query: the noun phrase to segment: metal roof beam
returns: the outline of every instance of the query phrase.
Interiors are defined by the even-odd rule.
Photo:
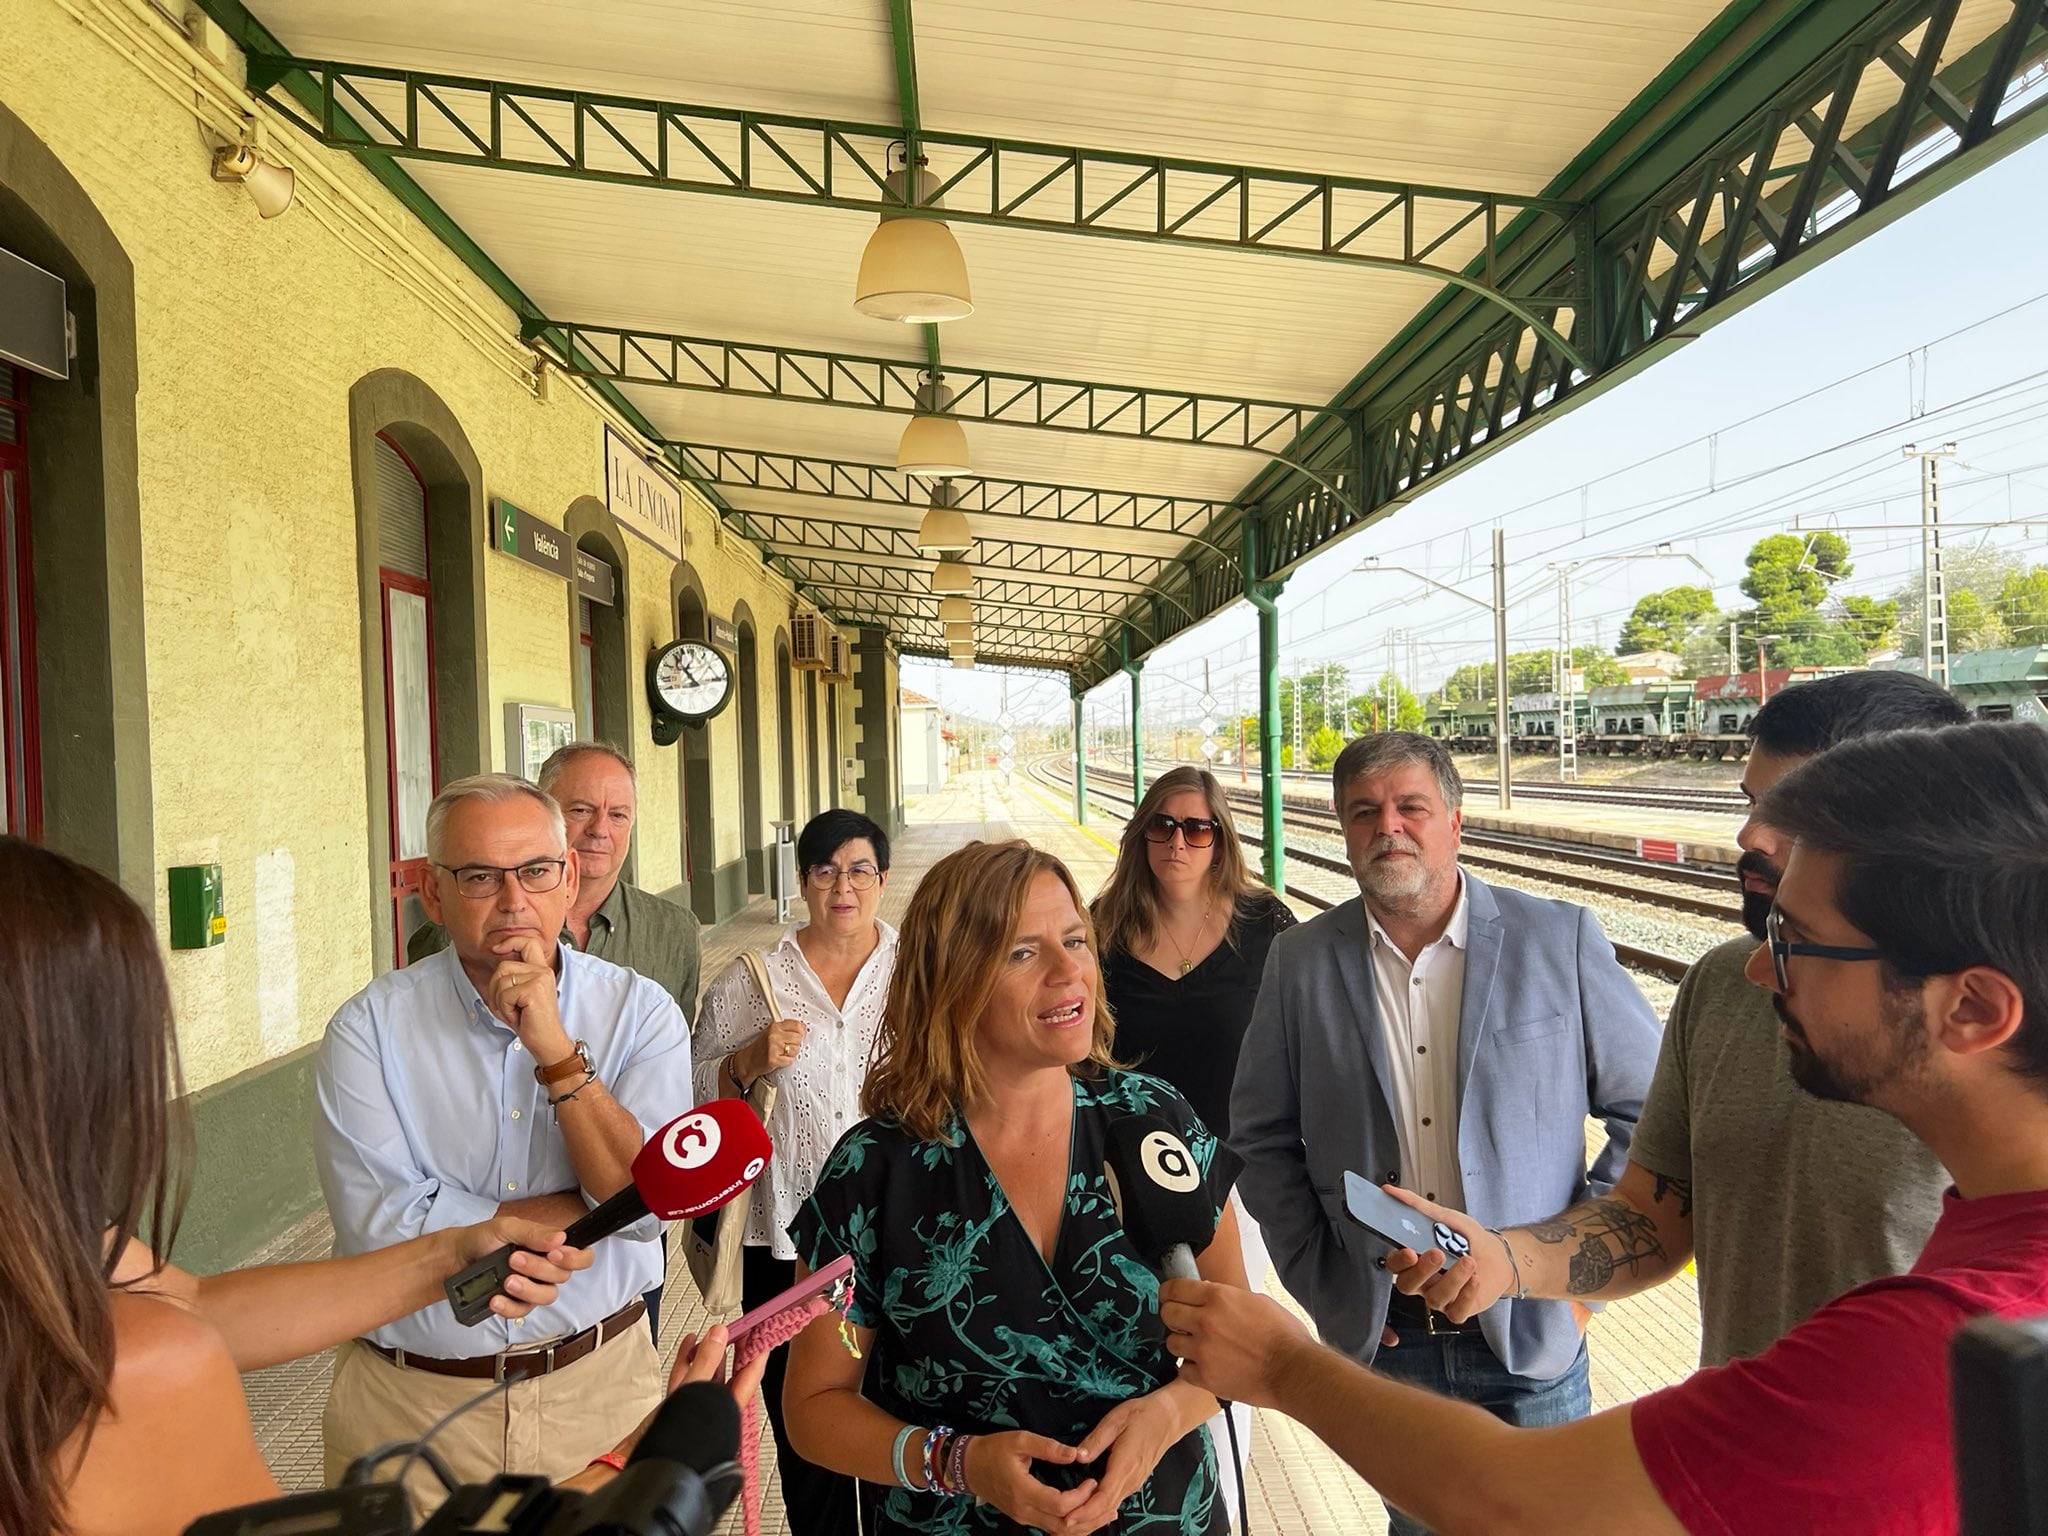
[[[1140,492],[968,476],[951,481],[958,508],[969,513],[1023,517],[1194,538],[1229,511],[1225,502]],[[888,466],[731,447],[673,441],[683,463],[708,484],[921,509],[931,500],[931,483]]]
[[[611,382],[908,415],[918,412],[917,390],[932,371],[929,359],[907,360],[537,319],[525,323],[530,340],[553,332],[567,350],[558,360],[565,373]],[[1281,451],[1324,407],[1231,395],[1080,381],[952,365],[941,371],[954,400],[941,414],[972,423],[1236,450]]]
[[[1535,423],[1628,376],[1662,344],[1752,300],[1827,252],[1839,249],[2048,128],[2048,93],[2015,107],[2010,95],[2029,70],[2048,64],[2048,0],[2014,0],[1993,29],[1940,66],[1957,0],[1894,0],[1873,10],[1858,0],[1764,0],[1731,10],[1550,187],[1551,194],[1593,205],[1599,237],[1568,249],[1534,231],[1503,241],[1503,261],[1523,263],[1530,287],[1572,290],[1570,330],[1596,353],[1598,367],[1585,371],[1538,332],[1462,295],[1447,294],[1428,307],[1334,402],[1365,430],[1348,444],[1333,416],[1311,425],[1289,456],[1324,469],[1340,495],[1279,465],[1260,472],[1234,502],[1252,518],[1259,557],[1250,579],[1267,580]],[[1234,601],[1242,589],[1203,574],[1191,606],[1203,618]],[[1856,105],[1862,127],[1841,135],[1848,94],[1878,93],[1875,113]],[[1106,678],[1120,663],[1106,644],[1080,672]],[[1712,200],[1720,223],[1710,229],[1699,200]]]
[[[1496,243],[1509,224],[1536,224],[1567,237],[1582,210],[1567,200],[1023,141],[920,127],[915,138],[938,182],[933,202],[909,211],[966,223],[1318,260],[1427,277],[1466,291],[1533,326],[1582,365],[1586,360],[1539,313],[1550,294],[1497,282]],[[904,127],[825,120],[398,68],[292,57],[252,61],[251,87],[262,91],[293,70],[312,77],[318,97],[299,119],[322,143],[369,158],[406,158],[680,191],[879,212],[903,206],[887,188],[890,144],[905,142]],[[1444,248],[1462,235],[1485,253],[1476,270],[1442,263]]]
[[[1010,546],[984,541],[968,564],[979,576],[1033,578],[1052,585],[1147,596],[1155,590],[1141,579],[1103,574],[1090,566],[1114,569],[1125,563],[1125,558],[1082,552]],[[764,552],[788,560],[794,568],[827,560],[848,560],[875,568],[918,572],[928,578],[936,561],[917,554],[914,542],[887,529],[868,539],[857,537],[863,531],[853,525],[831,525],[847,535],[826,546],[771,537],[763,543]],[[750,513],[753,520],[770,525],[768,532],[779,534],[790,530],[774,526],[777,520]],[[1007,560],[993,558],[1003,553],[1013,557]],[[1017,563],[1019,557],[1033,563]]]

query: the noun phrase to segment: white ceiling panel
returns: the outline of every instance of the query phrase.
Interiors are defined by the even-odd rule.
[[[1187,540],[1171,535],[1127,528],[1104,527],[1081,520],[996,516],[970,512],[967,516],[970,529],[979,540],[1012,541],[1088,551],[1108,550],[1159,559],[1176,559],[1187,553]],[[727,499],[744,510],[877,528],[893,528],[915,534],[923,517],[923,508],[732,488],[726,491]]]
[[[429,0],[257,0],[258,17],[300,57],[396,66],[713,106],[889,123],[898,115],[888,8],[874,0],[792,0],[783,4],[706,0]]]
[[[1497,0],[1238,0],[1200,7],[1167,0],[920,0],[915,13],[921,110],[927,126],[1283,169],[1297,169],[1528,194],[1539,190],[1722,10],[1722,0],[1557,0],[1539,7]]]

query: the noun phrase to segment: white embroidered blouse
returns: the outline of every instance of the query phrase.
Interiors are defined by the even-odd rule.
[[[897,930],[877,919],[878,944],[857,975],[842,1007],[837,1008],[795,939],[804,923],[791,924],[775,947],[762,953],[778,1011],[771,1016],[743,956],[727,965],[704,992],[693,1040],[694,1082],[698,1103],[720,1095],[719,1071],[727,1055],[754,1040],[776,1016],[796,1019],[807,1027],[796,1060],[777,1074],[779,1090],[767,1127],[775,1149],[769,1169],[752,1188],[744,1239],[748,1246],[771,1246],[778,1259],[797,1257],[785,1230],[815,1185],[822,1166],[841,1135],[861,1118],[857,1104],[879,1028],[898,947]]]

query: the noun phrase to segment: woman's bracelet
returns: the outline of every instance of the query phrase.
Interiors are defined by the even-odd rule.
[[[924,1491],[931,1493],[941,1492],[940,1474],[943,1466],[945,1446],[954,1433],[949,1427],[941,1425],[928,1430],[923,1450]]]
[[[1514,1300],[1524,1300],[1529,1299],[1530,1293],[1520,1274],[1518,1262],[1509,1241],[1500,1229],[1487,1228],[1501,1243],[1508,1258],[1514,1278],[1515,1288]]]
[[[739,1090],[739,1096],[745,1098],[751,1089],[751,1081],[741,1075],[738,1064],[740,1052],[736,1050],[727,1054],[723,1062],[723,1068],[730,1079]]]
[[[896,1436],[892,1449],[892,1472],[900,1486],[908,1490],[917,1491],[916,1484],[911,1481],[904,1468],[903,1453],[909,1441],[918,1431],[917,1426],[906,1423]]]
[[[966,1453],[973,1436],[969,1434],[961,1434],[955,1437],[951,1447],[945,1478],[945,1491],[950,1495],[969,1498],[973,1496],[966,1477]]]

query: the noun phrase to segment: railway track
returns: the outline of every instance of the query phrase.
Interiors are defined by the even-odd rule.
[[[1737,923],[1740,909],[1724,899],[1715,903],[1679,892],[1657,891],[1624,881],[1549,869],[1472,851],[1473,835],[1466,835],[1464,862],[1552,884]],[[1690,964],[1685,958],[1615,941],[1615,953],[1625,966],[1673,983],[1683,977]],[[1579,857],[1611,867],[1625,867],[1660,876],[1669,876],[1669,867],[1578,850],[1559,852],[1535,839],[1505,839],[1506,844],[1537,851],[1547,858]],[[1309,849],[1293,848],[1287,853],[1290,861],[1349,879],[1353,876],[1348,861]],[[1034,779],[1071,794],[1072,775],[1061,773],[1053,760],[1039,760],[1029,769]],[[1321,911],[1339,904],[1324,893],[1290,882],[1285,893]],[[1130,796],[1106,790],[1090,782],[1088,795],[1127,815],[1134,803]],[[1288,818],[1303,829],[1337,835],[1335,818],[1326,814],[1327,828],[1312,827],[1298,813]],[[1240,839],[1251,846],[1264,846],[1260,836],[1240,830]],[[1713,881],[1704,872],[1683,872]],[[1717,881],[1726,890],[1726,876]]]
[[[1727,790],[1525,783],[1517,781],[1513,787],[1517,798],[1739,815],[1745,812],[1748,804],[1739,792]],[[1282,775],[1284,784],[1304,786],[1301,792],[1285,798],[1328,800],[1327,775],[1305,774],[1290,769]],[[1498,791],[1496,779],[1465,779],[1467,791],[1492,795]],[[1128,782],[1128,775],[1110,767],[1089,764],[1089,775],[1113,776]],[[1160,771],[1171,765],[1161,761]]]

